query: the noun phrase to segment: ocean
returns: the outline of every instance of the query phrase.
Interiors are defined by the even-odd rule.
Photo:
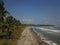
[[[45,40],[48,42],[50,42],[51,45],[55,45],[56,43],[56,45],[60,45],[60,30],[47,29],[46,28],[38,27],[33,27],[33,29],[37,34],[38,32],[38,35],[42,36],[44,39]],[[51,44],[52,42],[53,44]]]

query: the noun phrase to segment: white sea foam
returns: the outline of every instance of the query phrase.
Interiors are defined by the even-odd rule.
[[[40,27],[39,28],[39,29],[52,33],[52,32],[59,33],[60,33],[60,30],[56,30],[48,29]]]

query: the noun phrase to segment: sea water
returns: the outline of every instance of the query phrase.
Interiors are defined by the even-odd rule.
[[[52,45],[51,43],[53,43],[53,45],[60,45],[60,30],[56,30],[48,29],[40,27],[34,27],[34,31],[41,35],[41,36],[45,38],[46,42],[50,43]]]

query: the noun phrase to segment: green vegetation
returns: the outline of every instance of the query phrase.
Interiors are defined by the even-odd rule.
[[[16,45],[16,39],[19,39],[20,36],[25,26],[26,25],[21,24],[19,20],[18,20],[12,16],[11,16],[9,12],[7,11],[6,10],[4,6],[4,2],[2,1],[0,1],[0,45]]]

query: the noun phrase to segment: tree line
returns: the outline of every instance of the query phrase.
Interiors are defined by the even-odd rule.
[[[11,15],[5,8],[4,6],[4,2],[2,1],[0,1],[0,38],[4,37],[7,38],[7,37],[13,35],[14,37],[14,33],[12,32],[20,32],[18,31],[19,29],[21,33],[21,24],[22,26],[21,22],[12,16]],[[9,38],[10,38],[11,37],[9,37]]]

